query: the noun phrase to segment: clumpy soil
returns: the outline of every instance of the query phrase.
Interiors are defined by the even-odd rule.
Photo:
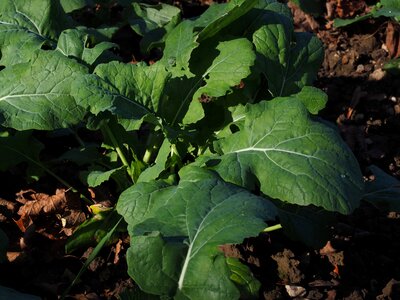
[[[325,91],[329,98],[328,104],[321,114],[323,118],[337,125],[343,137],[358,159],[366,179],[373,177],[367,166],[376,165],[387,173],[400,179],[400,78],[385,71],[383,67],[388,60],[400,56],[399,27],[387,19],[368,20],[342,29],[336,29],[331,25],[334,17],[349,17],[367,12],[369,8],[364,1],[343,1],[329,0],[324,15],[317,17],[304,14],[295,6],[290,4],[295,20],[296,30],[313,32],[323,41],[325,48],[325,58],[314,85]],[[246,240],[240,245],[226,245],[221,247],[226,255],[239,258],[250,267],[257,279],[262,283],[259,299],[400,299],[400,213],[381,211],[367,203],[363,203],[351,216],[338,216],[338,221],[331,229],[329,241],[318,249],[291,240],[279,230]],[[7,224],[5,229],[11,238],[10,263],[3,265],[0,274],[0,282],[15,289],[39,295],[45,299],[53,299],[62,293],[75,276],[93,249],[89,247],[82,255],[64,255],[65,240],[59,234],[58,221],[44,217],[36,220],[35,225],[17,224],[20,228],[27,225],[24,235],[14,224]],[[115,299],[124,289],[135,288],[134,282],[129,278],[124,256],[129,243],[129,237],[121,236],[114,244],[104,249],[71,291],[69,299]],[[186,17],[200,14],[211,1],[175,1],[183,10]],[[16,217],[16,205],[0,197],[0,214],[7,218]],[[23,186],[20,177],[0,176],[3,186]],[[129,36],[129,29],[120,33],[121,43]],[[49,182],[42,190],[53,190],[55,183]],[[126,56],[135,51],[135,46],[130,43]],[[2,196],[12,200],[16,190]],[[26,191],[23,197],[36,195],[33,191]],[[73,202],[66,196],[67,205]],[[86,211],[85,206],[75,210]],[[146,59],[139,56],[132,59]],[[81,217],[77,213],[74,218]]]

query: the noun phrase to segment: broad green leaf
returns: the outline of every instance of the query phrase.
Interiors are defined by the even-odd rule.
[[[11,167],[23,162],[36,165],[40,164],[39,158],[39,154],[43,149],[43,145],[38,141],[32,137],[30,132],[25,131],[14,134],[16,136],[8,136],[0,137],[0,170],[3,171],[7,170]]]
[[[131,245],[127,253],[128,272],[143,291],[154,294],[174,296],[180,299],[198,299],[200,289],[202,298],[219,299],[239,299],[239,291],[230,279],[231,273],[224,256],[217,246],[229,243],[241,243],[245,237],[257,235],[266,226],[263,220],[274,219],[276,209],[265,199],[254,195],[243,189],[225,182],[211,172],[198,168],[189,167],[179,173],[181,180],[177,186],[169,186],[158,181],[136,184],[121,195],[117,205],[117,210],[127,220],[129,233],[133,237]]]
[[[115,44],[110,42],[101,42],[95,45],[92,45],[90,35],[84,31],[85,27],[81,29],[69,29],[62,32],[59,38],[56,50],[61,52],[64,55],[68,57],[73,57],[81,61],[91,65],[107,50],[117,47],[119,47]]]
[[[198,40],[199,42],[212,37],[236,20],[241,16],[247,13],[251,8],[255,6],[259,0],[234,0],[225,5],[221,6],[221,10],[219,7],[212,7],[220,4],[215,4],[209,8],[210,12],[205,13],[195,21],[195,26],[206,26],[200,31]]]
[[[99,149],[98,145],[94,144],[90,144],[85,146],[77,148],[73,148],[63,153],[57,160],[58,161],[63,161],[67,160],[68,161],[73,162],[80,166],[87,164],[91,164],[97,160],[99,160],[103,157],[99,151]]]
[[[61,31],[67,27],[70,23],[70,20],[63,10],[59,1],[47,0],[2,0],[0,4],[0,26],[5,25],[14,25],[16,30],[25,29],[44,38],[49,38],[53,40],[57,39]]]
[[[368,168],[374,173],[375,180],[366,182],[366,192],[363,197],[363,200],[367,201],[377,207],[383,210],[390,211],[395,211],[400,212],[400,181],[386,173],[376,166],[373,165]]]
[[[125,165],[121,167],[105,171],[97,170],[93,170],[88,172],[86,180],[88,184],[88,186],[92,187],[96,187],[100,185],[104,182],[109,180],[112,176],[114,174],[125,169]]]
[[[384,66],[384,69],[395,75],[399,75],[400,73],[400,58],[396,58],[398,59],[393,59],[388,61]]]
[[[46,38],[43,37],[24,28],[18,28],[14,25],[4,24],[0,23],[0,47],[1,57],[0,64],[7,67],[15,64],[28,61],[32,56],[34,52],[42,47],[46,42]]]
[[[169,33],[166,39],[165,44],[165,48],[163,54],[162,61],[166,66],[167,70],[171,72],[172,77],[180,77],[185,76],[189,78],[195,76],[190,72],[189,65],[189,60],[191,56],[192,51],[199,45],[196,41],[198,35],[193,32],[193,24],[189,21],[183,21]]]
[[[203,101],[202,97],[209,97],[210,99],[220,97],[231,91],[232,86],[239,85],[241,80],[249,75],[251,71],[250,68],[253,64],[255,59],[255,54],[252,45],[247,39],[241,38],[219,43],[217,47],[219,54],[214,60],[212,64],[204,73],[198,81],[198,84],[204,80],[205,85],[197,89],[193,96],[193,99],[189,106],[189,110],[183,121],[185,123],[193,123],[199,120],[205,114],[202,110],[200,102]]]
[[[249,267],[241,263],[238,259],[229,257],[226,259],[229,267],[231,271],[230,279],[234,282],[241,292],[242,299],[259,299],[259,289],[261,285],[259,281],[254,277],[249,268]]]
[[[144,108],[140,110],[157,113],[163,116],[163,109],[160,99],[163,93],[164,87],[169,76],[163,64],[158,63],[148,66],[144,63],[136,64],[125,64],[117,62],[111,62],[111,63],[99,65],[95,70],[94,73],[117,89],[123,96],[128,98]]]
[[[293,33],[293,26],[288,19],[276,14],[272,14],[268,25],[264,25],[253,34],[253,41],[258,52],[262,56],[264,63],[264,73],[267,78],[269,91],[274,97],[281,96],[286,96],[298,92],[304,85],[311,85],[316,76],[323,59],[324,55],[322,44],[316,37],[308,33]]]
[[[149,117],[149,121],[155,122],[154,118],[151,118],[152,112],[140,103],[128,97],[125,93],[130,91],[122,91],[102,79],[96,75],[91,74],[73,81],[72,90],[72,95],[77,101],[79,106],[87,108],[93,115],[99,115],[100,113],[108,111],[117,116],[120,123],[122,125],[128,130],[138,129],[146,117]]]
[[[2,88],[0,91],[0,121],[1,125],[14,128],[20,130],[35,129],[48,130],[65,127],[75,124],[81,121],[85,114],[85,109],[77,105],[73,96],[71,95],[73,82],[87,72],[86,68],[74,61],[67,58],[60,53],[51,51],[39,51],[33,59],[28,63],[21,63],[5,69],[0,72],[0,84]]]
[[[94,5],[94,2],[91,0],[61,0],[61,5],[66,13],[69,13],[76,10],[84,8],[86,6]]]
[[[290,98],[280,98],[269,101],[264,101],[258,104],[248,106],[244,128],[240,131],[224,139],[217,141],[215,145],[221,155],[213,161],[217,163],[214,168],[224,180],[252,189],[258,184],[262,192],[272,198],[299,205],[315,205],[330,211],[336,211],[347,214],[353,211],[358,205],[363,193],[364,185],[358,163],[351,152],[334,129],[313,120],[303,104]]]

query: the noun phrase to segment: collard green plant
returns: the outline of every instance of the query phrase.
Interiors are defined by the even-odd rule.
[[[116,27],[90,28],[75,24],[67,13],[92,3],[88,1],[61,2],[45,0],[46,8],[39,15],[33,0],[8,0],[0,3],[0,38],[1,64],[5,67],[0,72],[0,125],[16,131],[35,130],[56,131],[68,127],[80,144],[78,148],[70,149],[58,159],[57,163],[68,160],[79,165],[83,184],[94,187],[113,179],[117,184],[116,193],[122,193],[115,207],[128,224],[131,243],[127,256],[129,273],[146,293],[194,300],[200,289],[206,299],[238,299],[240,295],[255,296],[259,285],[246,267],[225,257],[219,247],[224,244],[239,243],[246,237],[255,236],[266,227],[265,221],[274,221],[278,206],[282,224],[304,242],[306,234],[301,232],[304,213],[295,219],[293,209],[286,209],[284,204],[307,208],[311,205],[324,212],[351,213],[357,206],[363,194],[364,183],[356,160],[337,132],[315,116],[326,105],[327,97],[323,92],[311,86],[323,57],[322,43],[312,34],[294,32],[291,16],[287,6],[274,0],[237,0],[213,5],[197,18],[181,20],[179,9],[166,5],[150,6],[131,1],[120,1],[126,17],[125,21],[142,39],[142,54],[147,56],[154,47],[163,55],[151,65],[143,61],[135,64],[125,63],[118,55],[118,46],[109,40]],[[14,159],[14,163],[38,161],[47,173],[66,183],[39,160],[40,149],[31,148],[25,156],[15,150],[28,139],[21,134],[16,134],[4,144],[0,144],[0,153]],[[68,252],[87,245],[95,232],[101,241],[111,224],[96,225],[104,219],[96,217],[82,225],[68,244]],[[103,139],[97,144],[89,144],[80,138],[76,128],[99,132]],[[21,19],[19,23],[10,17],[16,14]],[[308,222],[306,228],[317,228]],[[19,34],[11,36],[11,28]]]
[[[350,25],[354,23],[358,22],[372,18],[386,17],[393,18],[398,21],[400,21],[400,2],[396,0],[382,0],[372,7],[371,11],[367,14],[350,19],[334,19],[334,27],[341,27]]]

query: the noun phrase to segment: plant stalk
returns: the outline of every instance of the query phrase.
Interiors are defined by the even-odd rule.
[[[277,230],[282,229],[282,225],[280,224],[275,224],[277,225],[270,226],[264,229],[262,232],[271,232]]]
[[[104,124],[102,127],[105,133],[110,139],[120,159],[124,166],[126,166],[127,170],[128,173],[133,183],[134,181],[134,179],[132,170],[120,146],[115,136],[112,131],[108,125],[109,124]]]

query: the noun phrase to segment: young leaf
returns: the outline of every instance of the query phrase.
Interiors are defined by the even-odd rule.
[[[61,5],[66,13],[69,13],[76,10],[84,8],[86,6],[92,5],[95,3],[91,0],[60,0]]]
[[[271,219],[275,217],[275,208],[265,199],[254,195],[243,189],[225,182],[211,172],[198,168],[189,167],[180,172],[181,180],[178,186],[169,186],[156,181],[148,183],[139,183],[122,194],[117,205],[118,212],[123,215],[128,224],[128,230],[133,239],[127,254],[128,272],[145,292],[154,294],[174,296],[187,299],[197,299],[201,288],[202,297],[216,299],[239,299],[239,292],[230,280],[231,272],[224,256],[217,246],[228,243],[240,243],[246,237],[257,235],[265,226],[264,220]]]
[[[195,26],[206,26],[200,31],[198,40],[199,42],[212,37],[243,15],[250,11],[252,7],[254,7],[259,0],[232,0],[228,4],[218,7],[214,7],[212,6],[209,8],[210,12],[206,12],[200,17],[195,21]]]
[[[193,24],[189,21],[183,21],[169,33],[166,39],[165,44],[165,48],[163,54],[162,62],[166,65],[167,70],[171,72],[172,77],[180,77],[185,76],[189,78],[195,76],[190,72],[189,65],[189,61],[192,51],[198,46],[197,39],[197,35],[193,31]]]
[[[69,29],[62,32],[59,38],[56,50],[60,51],[63,54],[68,57],[73,57],[88,64],[88,65],[92,65],[105,51],[119,46],[115,44],[110,42],[101,42],[93,47],[88,47],[93,45],[90,44],[90,35],[86,32],[84,27],[80,29]]]
[[[241,38],[219,43],[217,49],[220,53],[214,60],[212,64],[202,75],[200,81],[205,80],[205,85],[201,87],[194,93],[192,102],[190,104],[189,109],[183,121],[185,123],[193,123],[199,120],[205,114],[202,110],[200,102],[203,97],[219,97],[224,96],[227,92],[231,91],[231,87],[239,84],[242,79],[247,77],[250,73],[250,68],[253,64],[255,59],[255,55],[252,44],[246,39]]]
[[[272,198],[299,205],[313,205],[325,208],[330,211],[336,211],[346,214],[352,212],[358,205],[363,193],[364,185],[357,161],[335,130],[315,121],[311,118],[303,104],[290,98],[281,98],[270,101],[263,101],[258,104],[249,106],[246,114],[245,125],[242,130],[216,142],[216,146],[222,155],[214,161],[219,162],[214,168],[225,180],[252,189],[259,184],[262,192]]]
[[[373,205],[383,210],[390,211],[395,211],[400,212],[400,181],[393,177],[389,175],[376,166],[373,165],[368,168],[375,174],[375,179],[366,183],[366,192],[363,197],[363,200],[367,201]]]
[[[119,172],[125,169],[125,166],[105,171],[95,170],[90,171],[87,175],[86,179],[88,186],[93,187],[99,186],[100,185],[104,182],[110,179],[110,178],[114,173]]]
[[[132,3],[132,11],[130,11],[128,17],[128,21],[134,31],[138,34],[144,36],[148,33],[159,28],[166,28],[168,23],[172,22],[179,17],[180,11],[177,7],[170,5],[162,3],[157,5],[149,5],[142,3]]]
[[[281,96],[286,96],[298,92],[304,85],[311,85],[316,76],[317,72],[324,57],[322,43],[314,36],[308,33],[293,33],[293,26],[288,19],[277,14],[270,14],[269,25],[264,25],[253,34],[253,41],[258,52],[262,55],[265,67],[263,71],[268,81],[268,87],[270,92],[274,97]],[[291,42],[294,38],[295,43]]]
[[[301,91],[296,94],[289,96],[291,97],[302,102],[311,114],[317,115],[320,110],[324,109],[328,100],[328,97],[326,93],[319,89],[311,86],[304,86],[301,90]]]
[[[20,130],[35,129],[48,130],[69,126],[77,123],[81,121],[86,112],[84,108],[78,106],[74,98],[71,94],[73,81],[87,72],[86,68],[74,61],[67,58],[58,52],[48,51],[39,51],[33,59],[28,63],[21,63],[5,69],[0,72],[0,84],[3,88],[0,91],[0,121],[1,125],[14,128]]]

